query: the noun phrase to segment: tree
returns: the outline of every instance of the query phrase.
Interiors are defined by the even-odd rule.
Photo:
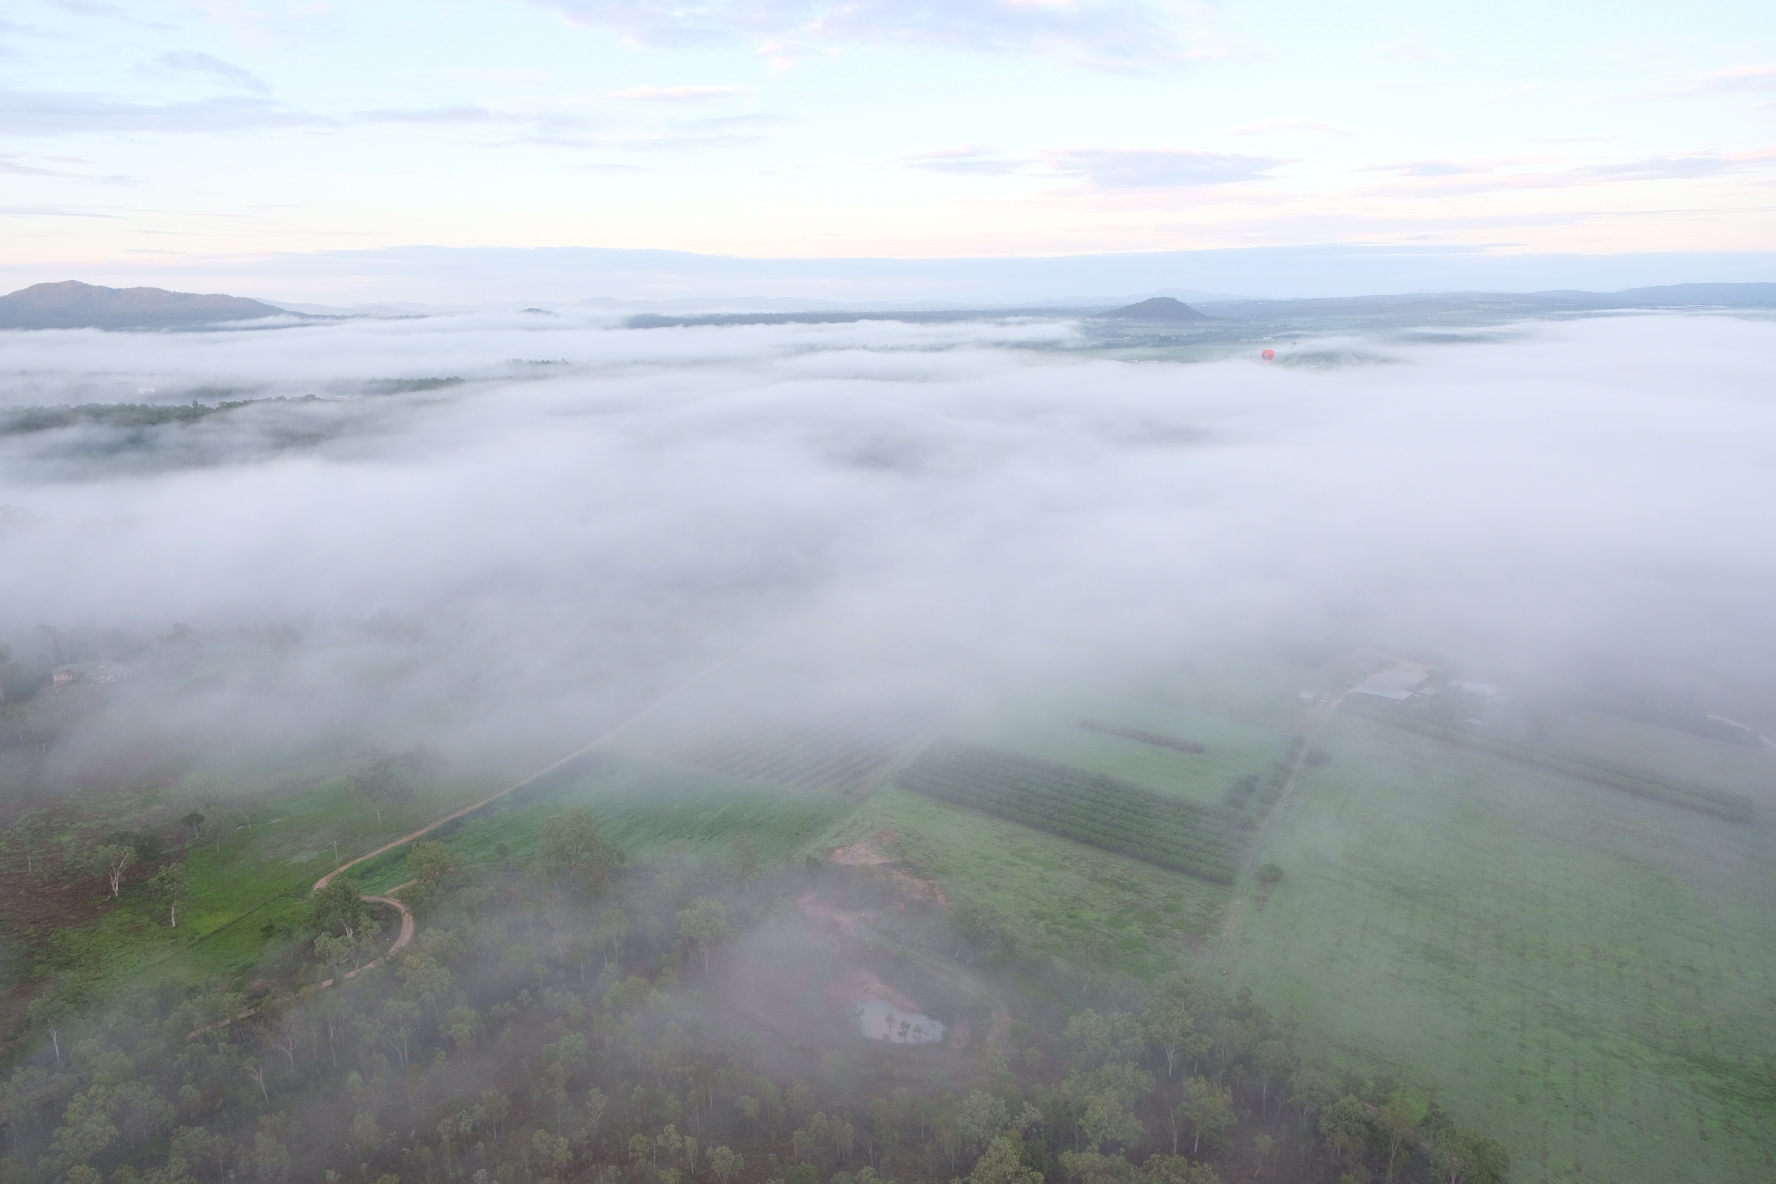
[[[1410,1105],[1398,1098],[1379,1108],[1376,1119],[1376,1126],[1386,1142],[1388,1154],[1386,1172],[1386,1179],[1391,1184],[1394,1178],[1397,1155],[1403,1147],[1409,1147],[1415,1139],[1419,1128],[1418,1120]]]
[[[434,1018],[438,1018],[438,1000],[450,986],[453,978],[449,970],[439,964],[427,954],[410,948],[401,960],[397,973],[407,988],[419,1000],[428,1004],[434,1012]]]
[[[94,850],[91,857],[94,869],[106,878],[111,895],[114,899],[119,897],[121,879],[126,870],[136,862],[136,849],[132,846],[114,843],[109,843]]]
[[[1043,1175],[1025,1165],[1022,1142],[1011,1134],[1001,1134],[991,1141],[968,1177],[969,1184],[1043,1184]]]
[[[378,1147],[382,1147],[382,1125],[378,1121],[374,1111],[362,1108],[352,1120],[352,1143],[367,1156],[376,1152]]]
[[[169,911],[170,928],[177,928],[177,911],[179,904],[190,895],[190,877],[188,867],[183,863],[169,863],[160,868],[149,881],[149,887],[153,897]]]
[[[47,841],[49,833],[49,821],[47,813],[40,809],[30,809],[21,813],[8,830],[9,839],[21,849],[26,858],[28,874],[35,875],[33,854]]]
[[[533,1134],[531,1149],[540,1168],[552,1175],[564,1174],[572,1161],[571,1145],[565,1137],[550,1135],[547,1131],[539,1130]]]
[[[60,1030],[75,1013],[73,991],[61,984],[54,984],[41,992],[27,1006],[27,1015],[32,1022],[40,1026],[50,1034],[56,1062],[59,1068],[61,1061],[59,1041]]]
[[[1449,1184],[1505,1184],[1509,1177],[1510,1157],[1505,1148],[1496,1141],[1464,1128],[1450,1126],[1432,1143],[1431,1170],[1435,1177],[1447,1180]]]
[[[1063,1151],[1058,1158],[1063,1171],[1068,1179],[1078,1184],[1144,1184],[1140,1172],[1121,1155],[1110,1156],[1094,1151]]]
[[[1142,1167],[1141,1176],[1145,1184],[1222,1184],[1219,1175],[1213,1167],[1206,1163],[1193,1163],[1179,1155],[1152,1155]]]
[[[547,820],[541,844],[543,859],[547,866],[579,878],[594,888],[602,887],[614,866],[621,860],[620,853],[600,832],[590,812],[576,807]]]
[[[336,877],[313,896],[306,921],[310,929],[319,934],[332,934],[340,931],[348,938],[354,937],[356,930],[362,927],[367,917],[367,910],[356,882],[346,877]]]
[[[1199,1077],[1194,1077],[1186,1083],[1184,1096],[1178,1108],[1190,1126],[1193,1135],[1192,1154],[1198,1153],[1202,1140],[1207,1137],[1212,1144],[1218,1139],[1221,1131],[1235,1121],[1231,1091]]]
[[[194,810],[183,816],[181,823],[187,830],[191,837],[191,841],[195,842],[201,840],[201,828],[207,817],[202,813]]]
[[[1326,1071],[1311,1067],[1299,1070],[1292,1077],[1290,1103],[1300,1108],[1304,1122],[1309,1115],[1330,1105],[1339,1097],[1336,1084]]]
[[[981,1090],[973,1090],[963,1100],[957,1117],[966,1150],[972,1152],[983,1150],[997,1135],[1011,1124],[1006,1104],[1002,1098]]]
[[[718,1180],[718,1184],[729,1184],[744,1168],[744,1157],[724,1145],[711,1148],[706,1155],[711,1170]]]
[[[111,1101],[110,1090],[105,1085],[94,1085],[89,1091],[73,1095],[63,1115],[64,1125],[56,1130],[52,1138],[50,1153],[52,1158],[69,1167],[85,1164],[105,1150],[118,1138],[120,1133],[110,1119],[109,1110]]]
[[[403,799],[413,795],[415,778],[431,763],[424,750],[416,748],[403,753],[394,753],[376,746],[368,746],[361,754],[357,764],[346,774],[345,783],[352,792],[370,802],[375,810],[379,827],[382,823],[382,803]]]
[[[1261,1108],[1267,1104],[1269,1086],[1273,1079],[1287,1078],[1296,1060],[1284,1041],[1272,1039],[1260,1042],[1254,1050],[1252,1058],[1253,1067],[1260,1077],[1261,1087]]]
[[[1070,1017],[1061,1039],[1070,1062],[1082,1071],[1088,1071],[1109,1063],[1133,1060],[1139,1055],[1142,1044],[1141,1032],[1133,1017],[1114,1012],[1101,1015],[1092,1008]]]
[[[677,912],[681,934],[700,951],[707,975],[711,948],[733,935],[733,930],[726,924],[724,907],[717,901],[707,898],[698,898],[688,908]]]
[[[458,872],[460,866],[443,843],[434,841],[416,843],[407,857],[407,868],[417,882],[428,886],[435,886]]]
[[[1253,1138],[1253,1144],[1257,1165],[1254,1176],[1262,1175],[1265,1168],[1275,1157],[1278,1146],[1275,1139],[1269,1134],[1265,1132],[1261,1132]]]
[[[292,1166],[289,1151],[283,1142],[265,1130],[255,1134],[251,1157],[255,1171],[260,1179],[268,1184],[283,1180],[288,1174]]]
[[[402,897],[416,911],[427,911],[436,900],[444,883],[461,870],[460,865],[442,842],[430,841],[415,844],[407,857],[407,868],[413,879],[412,885]]]
[[[132,847],[138,862],[150,862],[158,859],[162,847],[161,838],[155,830],[145,828],[140,830],[120,830],[115,832],[106,840],[107,844]]]
[[[1367,1144],[1370,1132],[1370,1123],[1367,1109],[1357,1097],[1347,1094],[1323,1110],[1319,1124],[1321,1132],[1327,1139],[1336,1160],[1354,1164]]]
[[[1155,1001],[1144,1017],[1144,1028],[1147,1039],[1165,1055],[1169,1078],[1173,1075],[1177,1056],[1184,1051],[1186,1041],[1196,1031],[1194,1018],[1183,999],[1169,993]]]
[[[613,905],[602,913],[592,935],[593,939],[599,946],[607,948],[606,965],[614,958],[621,959],[623,946],[629,932],[629,919],[620,907]]]

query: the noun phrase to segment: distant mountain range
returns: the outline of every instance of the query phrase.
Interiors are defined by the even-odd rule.
[[[1581,291],[1435,293],[1275,300],[1198,298],[1208,312],[1168,296],[1156,296],[1117,308],[1070,306],[955,307],[934,303],[876,307],[805,301],[793,310],[664,315],[645,313],[625,321],[632,328],[798,323],[842,323],[887,320],[930,323],[1037,316],[1083,317],[1106,322],[1179,326],[1192,323],[1278,322],[1300,318],[1343,320],[1354,325],[1430,315],[1477,314],[1500,317],[1640,309],[1709,308],[1776,308],[1776,283],[1692,283],[1601,293]],[[184,293],[146,287],[118,289],[72,281],[37,284],[0,298],[0,329],[96,328],[118,330],[189,328],[278,317],[311,318],[327,306],[275,304],[229,295]],[[444,314],[468,309],[413,305],[387,305],[329,309],[321,317]],[[622,307],[613,301],[592,300],[582,305]],[[765,303],[795,306],[798,302],[775,299]]]
[[[1160,296],[1098,314],[1108,318],[1152,322],[1172,322],[1205,321],[1211,318],[1191,306],[1171,297]]]
[[[0,297],[0,329],[96,328],[105,329],[151,329],[182,328],[291,315],[283,310],[260,301],[227,295],[183,293],[148,287],[118,289],[71,281],[38,284]]]

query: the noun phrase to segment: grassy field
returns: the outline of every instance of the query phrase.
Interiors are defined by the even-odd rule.
[[[1340,716],[1315,740],[1335,757],[1326,768],[1304,770],[1259,856],[1282,864],[1288,876],[1263,906],[1244,898],[1214,970],[1294,1016],[1348,1060],[1432,1088],[1459,1119],[1501,1138],[1513,1151],[1517,1181],[1708,1182],[1776,1179],[1776,884],[1776,850],[1765,810],[1756,825],[1736,824],[1506,761],[1359,718]]]
[[[1577,752],[1640,768],[1657,776],[1706,781],[1716,788],[1755,796],[1769,796],[1776,787],[1776,762],[1768,751],[1722,743],[1667,728],[1646,725],[1596,712],[1576,712],[1557,723],[1552,730],[1552,742]]]
[[[90,923],[58,929],[43,959],[25,972],[70,974],[92,989],[127,980],[181,984],[248,971],[261,963],[269,948],[287,941],[305,913],[312,883],[341,860],[407,832],[463,801],[463,787],[445,787],[384,805],[380,823],[373,808],[333,782],[283,798],[255,813],[249,827],[241,814],[219,812],[205,824],[204,837],[187,849],[192,893],[181,909],[179,928],[173,930],[139,884],[126,887],[122,901],[108,901],[99,875],[83,875],[74,881],[76,891],[90,883],[94,911]],[[114,825],[129,825],[133,815],[155,811],[158,799],[140,798],[113,810]]]
[[[894,835],[894,848],[919,875],[938,880],[952,902],[964,901],[991,908],[1022,950],[1073,960],[1090,957],[1136,974],[1149,975],[1175,967],[1189,940],[1212,932],[1228,892],[1205,882],[896,789],[875,793],[856,813],[823,837],[823,848],[849,844],[886,831]]]
[[[521,865],[533,857],[549,818],[575,806],[591,810],[601,830],[632,860],[713,848],[725,856],[742,835],[760,863],[774,863],[807,855],[809,842],[858,808],[854,800],[832,795],[818,795],[722,779],[635,760],[612,758],[599,761],[580,773],[516,794],[427,837],[444,843],[464,865],[485,865],[500,861],[499,844],[506,845],[506,857]],[[363,866],[357,876],[367,889],[384,890],[409,878],[404,848]]]
[[[1278,663],[1248,661],[1197,664],[1167,672],[1136,692],[1112,689],[1078,694],[1063,704],[1047,703],[999,713],[980,713],[954,721],[947,732],[962,741],[1048,760],[1124,779],[1160,792],[1176,794],[1205,805],[1220,805],[1234,781],[1249,774],[1266,775],[1285,749],[1287,729],[1301,713],[1301,690],[1324,690],[1329,685],[1324,674]],[[1079,727],[1084,720],[1097,720],[1202,744],[1202,753],[1187,753]]]
[[[1516,1181],[1650,1183],[1776,1180],[1776,804],[1770,755],[1589,711],[1558,718],[1541,744],[1666,776],[1683,776],[1756,799],[1753,823],[1738,823],[1591,783],[1487,749],[1341,711],[1311,741],[1331,763],[1303,766],[1283,807],[1258,834],[1254,861],[1280,863],[1286,880],[1260,896],[1250,882],[1229,889],[887,785],[862,800],[694,773],[641,759],[602,757],[436,832],[464,864],[527,863],[554,815],[578,805],[635,861],[693,853],[791,863],[872,837],[955,903],[982,906],[1021,951],[1149,976],[1184,963],[1257,995],[1346,1065],[1430,1091],[1463,1123],[1498,1137],[1513,1151]],[[108,980],[184,981],[249,971],[294,935],[314,880],[333,865],[487,793],[488,786],[453,786],[384,806],[384,818],[331,781],[279,799],[244,828],[239,818],[213,818],[224,839],[190,849],[194,894],[176,934],[151,912],[141,892],[56,938],[55,961]],[[1327,676],[1280,662],[1188,667],[1119,694],[1084,687],[1061,703],[1024,704],[952,721],[948,735],[1218,806],[1240,777],[1272,774],[1306,708],[1300,692],[1328,690]],[[1088,718],[1203,744],[1196,754],[1079,727]],[[403,849],[358,870],[366,889],[385,889],[410,878]]]

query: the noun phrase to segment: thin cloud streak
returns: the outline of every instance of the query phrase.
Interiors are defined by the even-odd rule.
[[[659,87],[648,84],[614,92],[612,97],[632,101],[667,103],[694,103],[714,101],[739,97],[748,88],[728,85],[682,86]]]
[[[1183,58],[1188,53],[1183,35],[1161,12],[1136,0],[1078,0],[1068,3],[1021,3],[1013,0],[862,0],[838,5],[811,0],[710,0],[673,4],[658,0],[534,0],[578,24],[612,29],[634,44],[680,48],[752,42],[770,57],[786,58],[825,47],[858,44],[907,45],[978,52],[1059,54],[1095,66],[1114,69]]]
[[[1077,177],[1101,189],[1169,189],[1228,184],[1267,179],[1274,169],[1291,162],[1280,158],[1171,149],[1064,148],[1043,152],[1040,157],[1057,175]]]
[[[270,87],[255,75],[246,70],[206,53],[191,51],[172,51],[161,55],[155,60],[162,66],[183,74],[196,74],[261,94],[270,93]]]
[[[1154,189],[1178,189],[1238,183],[1268,178],[1274,169],[1290,162],[1282,158],[1173,149],[1071,147],[1046,149],[1027,155],[1000,154],[978,145],[898,157],[886,163],[891,167],[959,174],[988,175],[1019,175],[1076,180],[1103,190]]]
[[[140,103],[91,93],[0,90],[0,134],[36,137],[101,134],[203,134],[260,129],[328,126],[334,121],[290,109],[269,99],[231,96],[165,103]]]

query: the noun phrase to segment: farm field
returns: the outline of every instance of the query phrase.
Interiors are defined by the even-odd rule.
[[[1082,957],[1143,977],[1172,968],[1189,945],[1212,932],[1229,893],[1222,887],[891,787],[874,793],[853,815],[824,835],[820,847],[829,849],[880,836],[917,875],[937,880],[952,903],[964,902],[985,908],[1020,949],[1074,961]]]
[[[1705,781],[1717,789],[1745,794],[1769,806],[1776,803],[1776,755],[1766,750],[1721,743],[1673,729],[1638,723],[1598,712],[1576,712],[1553,728],[1552,742],[1576,752],[1642,768],[1656,776]]]
[[[902,788],[1060,836],[1222,884],[1232,884],[1237,868],[1242,837],[1228,812],[1052,762],[959,743],[947,738],[933,744],[898,772],[897,784]]]
[[[1155,791],[1182,797],[1204,806],[1221,806],[1232,783],[1249,774],[1265,775],[1284,750],[1286,738],[1278,727],[1236,721],[1208,711],[1188,710],[1149,700],[1136,703],[1017,721],[959,727],[950,731],[956,738],[1126,780]],[[1203,753],[1189,753],[1079,726],[1090,719],[1202,744]]]
[[[729,855],[740,839],[762,865],[801,857],[811,840],[857,809],[857,802],[834,795],[816,795],[749,782],[732,781],[628,758],[600,757],[572,774],[523,791],[427,836],[442,843],[465,866],[491,865],[507,859],[520,866],[530,860],[538,848],[548,819],[571,807],[591,810],[601,831],[633,860],[710,847]],[[406,867],[407,851],[402,848],[357,869],[366,890],[385,890],[411,877]]]
[[[1776,925],[1776,853],[1765,808],[1753,824],[1739,824],[1569,778],[1341,713],[1314,740],[1334,757],[1328,766],[1303,769],[1291,796],[1267,833],[1259,857],[1282,864],[1288,877],[1263,903],[1242,899],[1213,969],[1303,1023],[1351,1063],[1432,1089],[1448,1109],[1509,1145],[1518,1181],[1728,1181],[1770,1179],[1776,1172]]]
[[[35,881],[16,858],[9,860],[2,883],[9,897],[7,931],[35,951],[32,963],[12,966],[9,988],[20,989],[43,976],[60,977],[90,992],[129,980],[178,985],[249,971],[296,938],[295,929],[307,910],[312,882],[342,859],[395,838],[468,799],[477,790],[449,785],[383,804],[380,823],[373,806],[332,781],[253,809],[250,827],[241,811],[212,809],[201,838],[185,851],[192,887],[175,930],[139,888],[125,891],[122,901],[110,901],[96,872],[67,879],[57,870],[58,894],[87,895],[86,923],[60,926],[46,942],[33,940]],[[94,805],[92,820],[62,819],[66,834],[79,850],[107,831],[165,817],[170,806],[163,791]]]

